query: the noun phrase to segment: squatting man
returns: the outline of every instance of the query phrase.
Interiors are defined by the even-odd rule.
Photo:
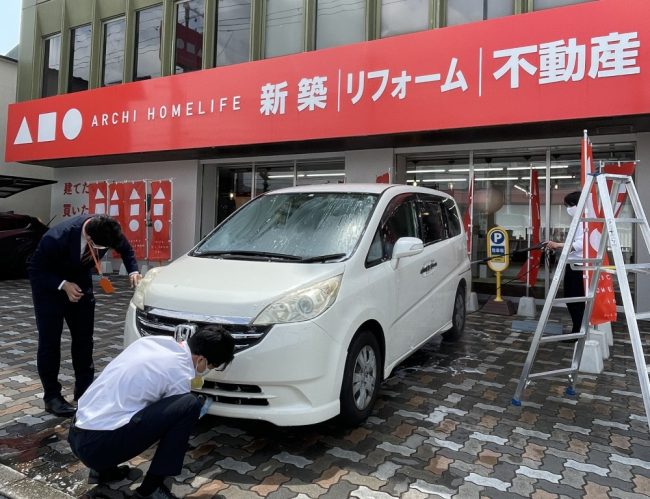
[[[127,466],[118,465],[135,457],[157,442],[158,446],[142,483],[136,490],[134,498],[169,499],[175,497],[164,484],[166,477],[180,475],[191,431],[199,418],[203,402],[191,392],[190,386],[213,369],[224,370],[234,358],[234,339],[222,326],[210,325],[202,328],[185,342],[177,342],[174,338],[165,336],[149,336],[138,339],[112,360],[79,400],[76,416],[70,428],[68,439],[73,452],[90,470],[89,483],[103,484],[127,478],[131,469]]]

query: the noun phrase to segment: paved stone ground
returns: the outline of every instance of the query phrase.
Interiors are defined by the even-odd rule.
[[[650,440],[629,340],[622,324],[616,324],[613,354],[600,376],[581,376],[576,399],[563,396],[564,380],[543,380],[528,388],[522,408],[510,404],[532,334],[511,330],[512,319],[478,312],[469,316],[465,340],[451,346],[434,340],[402,364],[384,385],[373,415],[362,427],[345,430],[330,422],[308,427],[280,428],[268,424],[204,417],[193,434],[182,474],[173,480],[172,489],[177,495],[192,498],[209,498],[219,493],[228,498],[308,499],[454,497],[458,498],[585,497],[647,498],[650,494]],[[110,489],[87,486],[87,470],[71,453],[66,440],[69,421],[48,415],[42,410],[41,389],[35,367],[36,335],[28,282],[19,280],[0,283],[0,462],[30,479],[36,490],[45,485],[50,492],[38,492],[40,498],[49,499],[61,491],[75,497],[128,497],[137,484],[125,481]],[[121,350],[123,320],[130,293],[123,278],[116,277],[118,292],[110,297],[98,295],[95,358],[100,370]],[[568,361],[573,349],[569,344],[542,349],[540,360],[550,367],[561,357]],[[71,399],[72,370],[68,352],[69,338],[64,334],[62,381]],[[146,472],[151,450],[130,463]],[[13,490],[0,483],[2,493]],[[558,314],[555,319],[568,319],[568,314]]]

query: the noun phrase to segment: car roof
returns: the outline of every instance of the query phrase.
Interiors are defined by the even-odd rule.
[[[433,194],[450,198],[452,197],[443,192],[428,188],[401,184],[365,183],[338,183],[334,184],[316,184],[291,187],[275,190],[267,193],[264,195],[303,193],[332,192],[382,194],[389,191],[391,195],[396,195],[404,193],[412,193]]]

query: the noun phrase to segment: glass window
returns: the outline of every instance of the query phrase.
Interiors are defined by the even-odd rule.
[[[189,1],[179,2],[176,6],[175,56],[175,73],[178,74],[198,70],[202,68],[202,56],[204,21],[204,0],[187,0]]]
[[[272,57],[301,52],[304,46],[304,4],[303,0],[267,0],[266,5],[265,44],[265,57]]]
[[[398,239],[402,237],[419,237],[417,221],[415,213],[414,199],[410,199],[392,205],[387,208],[386,219],[382,224],[380,229],[384,258],[389,260],[392,256],[393,248]]]
[[[68,92],[73,92],[87,90],[89,87],[90,63],[91,39],[91,25],[86,25],[71,30],[70,53],[70,66],[68,86]]]
[[[448,0],[447,5],[447,19],[446,25],[449,26],[462,24],[470,22],[496,18],[514,14],[514,0],[490,0],[489,2],[482,0]]]
[[[423,243],[428,244],[437,242],[447,238],[446,226],[443,213],[443,208],[441,203],[441,199],[437,199],[432,196],[425,196],[421,201],[419,213],[421,222]]]
[[[316,36],[316,48],[318,49],[359,42],[365,40],[365,30],[366,2],[362,0],[317,0]]]
[[[564,6],[574,4],[583,3],[592,0],[534,0],[533,5],[534,10],[541,10],[556,7]]]
[[[458,209],[456,205],[453,201],[449,199],[445,199],[442,204],[446,214],[447,226],[449,237],[453,237],[459,235],[461,232],[461,222],[460,215]]]
[[[289,162],[279,162],[255,163],[255,196],[274,190],[287,187],[292,187],[294,184],[294,167],[293,160]]]
[[[41,97],[55,96],[58,92],[58,81],[60,66],[61,34],[57,34],[43,40],[43,61]]]
[[[384,37],[406,33],[419,31],[428,29],[429,9],[430,0],[382,0],[381,5],[381,37]]]
[[[124,55],[125,37],[125,20],[124,18],[104,23],[103,46],[103,64],[101,85],[105,86],[123,82]]]
[[[134,81],[153,78],[161,76],[161,56],[160,52],[161,42],[161,34],[162,18],[163,14],[162,5],[158,5],[145,9],[141,10],[136,13],[136,21],[134,71]]]
[[[322,160],[302,160],[297,162],[297,176],[296,185],[318,184],[345,183],[345,163],[344,159],[324,159]]]
[[[216,66],[222,66],[249,61],[250,57],[251,0],[219,0],[217,19],[217,29]]]

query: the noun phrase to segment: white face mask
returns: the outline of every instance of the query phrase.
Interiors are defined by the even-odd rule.
[[[199,363],[198,361],[195,367],[195,371],[196,377],[200,377],[202,378],[206,376],[211,370],[208,365],[207,360],[206,361],[206,369],[205,369],[202,371],[198,371],[198,367]]]
[[[567,214],[571,217],[573,218],[576,212],[577,208],[577,206],[569,206],[571,207],[567,207]]]

